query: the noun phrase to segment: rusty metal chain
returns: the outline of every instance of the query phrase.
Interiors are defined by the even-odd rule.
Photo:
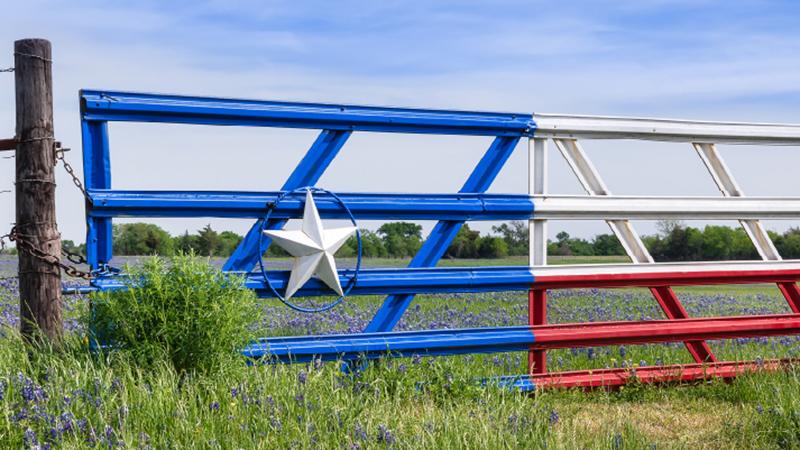
[[[118,269],[106,265],[99,270],[93,271],[82,270],[75,266],[81,264],[87,264],[87,260],[83,255],[67,251],[62,248],[62,255],[74,265],[66,264],[60,258],[45,251],[26,239],[18,232],[15,225],[9,233],[0,237],[0,242],[5,249],[5,239],[16,243],[18,250],[23,250],[40,260],[59,268],[70,277],[91,280],[105,273],[118,273]],[[92,204],[92,200],[86,191],[80,178],[75,174],[74,169],[64,158],[64,153],[71,149],[62,147],[61,142],[54,140],[54,154],[56,159],[61,161],[65,169],[70,176],[74,185],[78,188],[87,200]],[[31,139],[24,141],[44,140],[53,139],[51,136]]]
[[[61,142],[55,140],[54,146],[54,150],[56,159],[61,161],[66,171],[70,176],[74,185],[81,191],[86,200],[90,203],[92,203],[92,200],[85,189],[82,182],[79,177],[75,174],[74,169],[66,160],[64,156],[64,153],[71,150],[68,148],[62,148]]]
[[[7,238],[11,241],[16,243],[18,250],[23,250],[38,259],[63,270],[68,276],[81,279],[90,280],[94,278],[94,274],[90,271],[84,271],[72,265],[66,264],[60,260],[57,256],[51,254],[39,248],[31,242],[25,239],[17,232],[16,227],[13,227],[9,233],[2,238]]]

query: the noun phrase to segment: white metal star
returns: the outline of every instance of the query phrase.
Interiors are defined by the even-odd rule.
[[[343,295],[334,258],[336,252],[357,229],[353,226],[323,230],[322,222],[312,196],[310,189],[306,195],[303,220],[301,230],[266,230],[262,232],[295,258],[284,297],[288,299],[310,279],[312,275],[317,277],[338,294]]]

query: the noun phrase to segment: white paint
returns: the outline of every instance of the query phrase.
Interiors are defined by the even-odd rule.
[[[276,244],[288,252],[294,257],[294,261],[284,298],[289,299],[313,276],[317,277],[338,294],[343,296],[343,292],[339,279],[334,256],[336,252],[357,229],[353,226],[338,228],[324,229],[310,190],[307,191],[302,225],[301,230],[264,230],[264,234],[273,239]]]

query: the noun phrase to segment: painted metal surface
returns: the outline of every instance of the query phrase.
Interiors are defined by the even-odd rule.
[[[84,120],[104,121],[153,122],[212,125],[228,125],[319,129],[347,131],[358,131],[519,137],[531,134],[534,128],[530,113],[501,113],[403,108],[394,108],[333,104],[247,100],[109,91],[82,90],[81,95],[81,110]]]
[[[699,380],[728,379],[748,373],[761,372],[772,372],[789,368],[797,364],[797,360],[767,360],[756,362],[731,361],[710,363],[657,366],[646,366],[634,368],[616,368],[559,372],[533,375],[507,376],[484,380],[484,384],[493,384],[525,392],[533,391],[537,389],[558,388],[613,388],[633,382],[640,383],[662,383],[689,382]]]
[[[352,295],[410,294],[418,293],[467,293],[509,291],[527,291],[534,281],[534,277],[528,267],[512,267],[399,268],[361,269],[358,279],[351,292]],[[296,292],[295,297],[327,296],[332,294],[327,286],[315,279],[312,279]],[[93,285],[101,290],[122,289],[135,282],[121,276],[98,278]],[[245,280],[246,287],[254,289],[260,297],[274,297],[272,290],[268,287],[260,273],[252,273]],[[290,271],[266,271],[268,278],[275,289],[282,291],[287,287]],[[352,277],[354,270],[343,269],[338,271],[340,281],[344,286]]]
[[[258,261],[260,230],[280,230],[289,219],[301,217],[304,205],[301,197],[288,195],[267,215],[267,208],[281,196],[302,186],[315,186],[353,132],[411,133],[494,137],[494,141],[458,193],[342,193],[338,196],[356,218],[372,220],[435,220],[439,221],[407,269],[363,269],[351,292],[355,295],[389,294],[363,333],[350,335],[268,338],[248,347],[243,353],[251,358],[271,357],[276,361],[308,361],[316,356],[328,360],[392,356],[435,355],[529,350],[530,375],[491,380],[524,390],[550,386],[613,386],[635,379],[645,382],[733,376],[756,367],[751,363],[718,363],[702,339],[800,334],[800,314],[785,315],[690,319],[670,286],[776,282],[795,313],[800,313],[800,261],[783,261],[758,219],[788,219],[800,217],[800,198],[746,198],[713,144],[718,143],[800,145],[800,125],[684,121],[680,120],[457,111],[232,99],[86,90],[80,93],[82,121],[84,172],[87,191],[87,256],[92,269],[101,269],[112,260],[111,222],[114,217],[208,217],[257,219],[223,270],[246,274],[246,285],[265,298],[288,287],[289,271],[250,272]],[[118,121],[321,129],[320,134],[279,191],[253,192],[188,191],[129,191],[112,189],[108,123]],[[692,143],[724,197],[614,197],[576,139],[636,139]],[[740,220],[764,261],[697,263],[655,263],[629,220],[663,218]],[[417,293],[529,291],[529,326],[391,333]],[[648,286],[669,320],[658,321],[546,325],[547,290],[583,287],[613,287]],[[434,268],[465,221],[479,220],[529,220],[530,266]],[[550,348],[659,342],[684,341],[698,364],[666,367],[547,373],[545,351]],[[555,220],[605,219],[634,264],[547,266],[547,220]],[[529,194],[490,194],[486,192],[522,137],[529,137]],[[547,143],[551,138],[589,196],[550,195],[547,189]],[[321,218],[346,219],[338,202],[322,194],[316,200]],[[124,289],[130,280],[122,276],[102,276],[85,289]],[[311,279],[295,292],[295,296],[330,295],[330,289],[319,279]],[[352,268],[331,273],[341,284],[352,278]],[[759,367],[780,368],[784,362],[774,361]]]
[[[725,198],[742,198],[744,194],[716,148],[715,144],[699,143],[693,143],[694,147],[722,194]],[[740,223],[745,230],[761,257],[767,261],[774,261],[783,259],[761,223],[752,219],[740,220]],[[779,289],[784,296],[793,312],[800,313],[800,289],[795,282],[778,283]]]
[[[291,191],[301,187],[315,185],[352,133],[345,130],[323,130],[293,171],[282,187],[282,191]],[[268,248],[269,242],[264,243],[260,235],[263,229],[275,230],[283,228],[286,223],[285,219],[276,218],[265,225],[262,220],[257,220],[247,233],[224,265],[222,270],[236,272],[247,272],[253,269],[259,259],[258,248],[263,243]],[[265,214],[267,202],[263,204]]]
[[[532,199],[525,195],[499,194],[455,194],[337,193],[339,197],[346,203],[357,219],[368,220],[380,219],[389,220],[452,220],[456,221],[497,220],[526,220],[532,216],[534,207]],[[206,217],[259,218],[265,215],[266,205],[274,203],[281,192],[147,191],[94,190],[88,192],[94,204],[90,213],[91,217]],[[272,211],[272,218],[287,219],[302,217],[303,201],[301,195],[289,195]],[[321,216],[327,219],[348,219],[347,215],[331,196],[321,193],[314,196]]]
[[[573,139],[554,139],[555,144],[583,187],[590,196],[607,196],[612,194],[577,140]],[[653,264],[654,260],[630,221],[626,220],[606,220],[608,225],[623,247],[634,264]],[[670,319],[688,319],[688,314],[675,293],[669,286],[649,287],[652,294],[665,314]],[[706,342],[688,341],[684,343],[696,362],[707,362],[716,360]]]
[[[627,117],[609,117],[534,113],[533,117],[537,128],[536,135],[543,138],[586,139],[632,139],[692,143],[696,142],[709,143],[757,144],[784,145],[800,145],[800,125],[792,124],[721,122]]]
[[[698,318],[694,319],[623,322],[602,322],[529,326],[400,332],[387,332],[277,338],[265,338],[243,350],[244,355],[253,358],[270,357],[282,362],[306,362],[318,358],[326,361],[337,360],[375,359],[389,355],[399,357],[508,352],[531,349],[551,349],[602,346],[623,344],[630,345],[691,340],[800,334],[800,314]]]
[[[89,121],[83,120],[82,125],[82,131],[84,186],[87,190],[96,189],[111,189],[110,154],[108,136],[108,127],[106,122]],[[112,222],[110,218],[96,217],[91,216],[92,205],[87,203],[87,235],[86,239],[87,255],[87,262],[92,269],[99,269],[104,265],[109,263],[112,257]]]
[[[498,174],[518,143],[518,138],[497,137],[494,141],[462,187],[460,193],[482,193],[487,190]],[[418,252],[410,262],[409,268],[434,267],[441,258],[457,234],[464,222],[460,221],[440,221],[435,226]],[[414,294],[393,295],[386,298],[365,329],[365,332],[389,331],[396,325],[413,300]]]
[[[532,199],[536,209],[536,218],[542,220],[646,220],[669,219],[706,220],[796,219],[800,217],[800,198],[777,197],[686,197],[598,196],[593,197],[569,195],[535,195]]]

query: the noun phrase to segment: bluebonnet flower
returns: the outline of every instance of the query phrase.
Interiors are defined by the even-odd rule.
[[[367,440],[368,438],[367,434],[359,423],[355,424],[354,434],[355,438],[359,439],[360,440]]]
[[[38,441],[36,433],[31,429],[29,428],[28,427],[24,433],[23,438],[24,442],[27,447],[31,447],[38,446]]]
[[[386,425],[380,424],[378,427],[378,434],[377,438],[378,442],[381,442],[387,444],[393,444],[395,441],[395,439],[391,432]]]
[[[555,425],[559,420],[559,415],[557,411],[556,410],[552,410],[550,414],[550,423],[551,425]]]
[[[300,371],[298,374],[298,382],[302,385],[304,385],[306,383],[307,379],[307,374],[304,370],[300,370]]]
[[[219,402],[215,401],[214,401],[210,403],[209,408],[211,412],[219,411],[220,407],[220,406]]]

